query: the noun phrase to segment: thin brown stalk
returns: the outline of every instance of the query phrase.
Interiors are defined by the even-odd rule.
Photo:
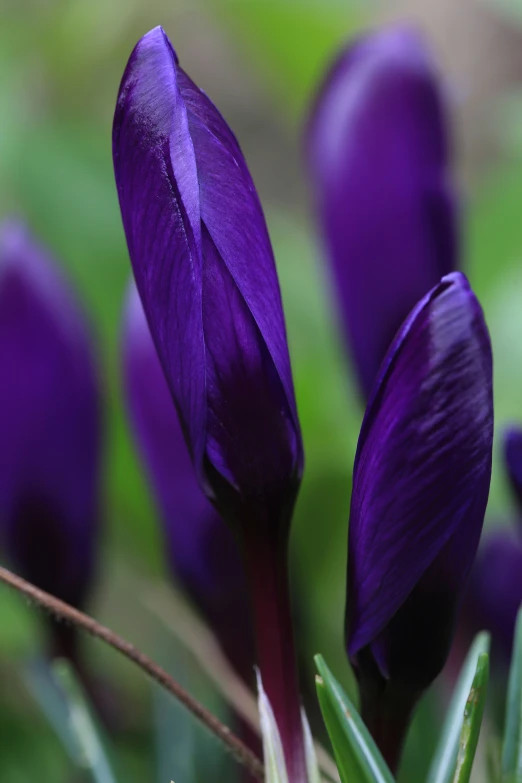
[[[264,781],[264,770],[262,762],[248,747],[211,713],[197,701],[163,669],[133,645],[89,616],[35,586],[0,566],[0,581],[13,588],[33,601],[57,618],[71,623],[95,637],[100,639],[135,663],[149,676],[169,692],[211,732],[221,741],[226,749],[259,781]]]
[[[237,713],[256,733],[260,735],[259,715],[255,696],[244,682],[236,673],[222,651],[218,641],[210,629],[190,607],[182,594],[173,587],[160,584],[151,587],[144,584],[140,592],[145,605],[178,639],[193,656],[210,678],[217,689]],[[324,747],[316,741],[315,749],[320,769],[330,780],[338,782],[340,778],[336,765]]]

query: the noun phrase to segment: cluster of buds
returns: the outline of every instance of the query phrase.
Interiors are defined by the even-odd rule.
[[[445,110],[436,70],[416,32],[403,27],[368,35],[340,53],[317,95],[308,126],[306,151],[319,224],[338,299],[340,317],[366,407],[355,457],[349,526],[345,645],[359,685],[362,716],[391,769],[395,771],[414,706],[445,665],[481,534],[491,477],[493,418],[491,345],[481,306],[458,265],[458,221],[450,175]],[[261,204],[237,140],[216,107],[183,70],[164,30],[158,26],[137,42],[120,84],[113,129],[114,172],[134,278],[124,311],[122,348],[124,384],[130,419],[163,522],[167,558],[173,572],[215,632],[234,668],[248,682],[257,663],[280,735],[289,783],[306,781],[305,745],[291,617],[288,560],[291,520],[303,473],[304,457],[276,265]],[[3,443],[0,471],[0,534],[6,554],[27,578],[71,604],[83,606],[92,577],[97,527],[100,450],[100,394],[89,334],[81,313],[55,266],[18,225],[5,225],[0,240],[0,356],[6,380],[0,389]],[[508,439],[507,462],[518,499],[522,500],[521,437]],[[74,645],[57,625],[53,643],[71,656]]]
[[[449,179],[445,118],[436,74],[416,33],[402,28],[367,37],[343,53],[333,67],[317,99],[309,126],[308,151],[320,222],[340,297],[340,310],[362,390],[368,401],[355,460],[349,534],[346,640],[348,653],[359,681],[363,716],[390,765],[395,769],[413,706],[445,664],[459,607],[479,541],[489,489],[493,430],[491,345],[481,308],[465,277],[456,271],[457,235],[454,199]],[[138,293],[170,399],[165,401],[177,414],[199,488],[233,532],[243,552],[257,638],[257,662],[279,728],[290,783],[305,781],[305,762],[288,593],[288,545],[291,517],[303,470],[303,455],[277,274],[262,209],[238,142],[210,99],[187,77],[165,32],[157,27],[140,40],[130,58],[120,88],[113,130],[114,165],[122,217]],[[156,424],[155,446],[151,430],[161,405],[155,403],[145,426],[145,399],[137,392],[142,372],[127,362],[132,413],[172,538],[177,494],[177,458],[167,452],[179,442],[179,431]],[[127,357],[139,351],[139,335],[127,330]],[[186,547],[177,531],[173,549]],[[185,524],[195,515],[191,507],[185,514]]]

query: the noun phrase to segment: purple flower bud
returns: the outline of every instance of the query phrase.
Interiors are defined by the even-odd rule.
[[[173,572],[212,627],[233,665],[245,679],[252,680],[255,657],[246,578],[238,547],[230,531],[199,487],[183,436],[173,401],[163,373],[136,288],[131,286],[125,317],[123,340],[124,380],[132,424],[162,515],[168,556]]]
[[[231,523],[241,538],[248,565],[256,629],[259,667],[280,730],[291,783],[299,783],[305,777],[305,761],[288,592],[287,551],[290,520],[302,473],[303,455],[278,281],[273,254],[260,202],[238,143],[214,105],[181,69],[174,49],[160,26],[140,39],[129,59],[120,87],[113,127],[113,158],[121,212],[135,279],[152,337],[172,395],[200,486],[227,522]]]
[[[382,365],[365,414],[355,460],[349,534],[348,591],[346,614],[346,646],[360,684],[363,715],[393,767],[396,763],[402,734],[417,698],[442,669],[448,654],[457,613],[479,542],[489,490],[491,470],[493,425],[491,344],[480,306],[462,273],[448,275],[418,303],[401,328]]]
[[[454,195],[449,180],[445,116],[435,68],[415,30],[399,26],[370,34],[343,50],[328,73],[315,101],[308,130],[307,155],[320,227],[334,277],[346,341],[351,350],[361,390],[368,399],[382,360],[397,330],[412,308],[444,275],[456,269],[458,249]]]
[[[472,572],[467,592],[463,611],[465,628],[474,634],[485,629],[491,633],[493,661],[506,670],[511,659],[517,615],[522,602],[522,546],[517,536],[506,529],[489,535],[481,546]]]
[[[100,468],[100,396],[89,331],[82,312],[55,263],[20,224],[6,223],[0,228],[0,360],[3,381],[0,385],[0,441],[10,446],[0,450],[0,531],[6,554],[23,576],[45,590],[74,605],[83,605],[92,576],[97,533]]]
[[[513,426],[505,432],[503,440],[504,456],[504,460],[511,488],[518,505],[519,514],[522,514],[522,428]]]
[[[270,242],[261,206],[238,143],[216,108],[180,67],[174,49],[160,26],[145,35],[134,49],[121,82],[114,121],[113,150],[116,181],[125,232],[136,281],[157,351],[180,416],[181,423],[201,485],[227,518],[240,517],[243,523],[287,526],[302,471],[302,446],[294,395],[279,286]]]

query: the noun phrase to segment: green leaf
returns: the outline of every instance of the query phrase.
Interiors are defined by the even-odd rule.
[[[502,772],[502,780],[508,783],[522,783],[522,608],[518,614],[515,635],[515,639],[508,684],[506,714],[501,766]]]
[[[171,780],[178,781],[196,781],[195,769],[196,747],[194,725],[193,721],[187,716],[185,708],[160,686],[154,685],[152,694],[153,700],[154,731],[156,750],[156,766],[158,783],[164,783]]]
[[[45,716],[73,763],[77,765],[79,756],[77,744],[70,725],[68,708],[61,689],[58,685],[48,661],[42,657],[36,657],[25,663],[22,669],[22,675],[25,686]]]
[[[301,710],[303,728],[306,764],[308,783],[321,783],[321,779],[320,775],[318,762],[312,734],[308,720],[304,709]]]
[[[262,736],[263,752],[265,771],[265,783],[288,783],[288,779],[281,739],[275,718],[268,698],[263,688],[260,674],[257,671],[258,697],[258,702],[261,732]]]
[[[425,783],[450,783],[453,778],[457,758],[464,711],[477,666],[478,660],[481,654],[489,651],[490,639],[489,634],[483,632],[477,635],[472,645],[464,663],[450,703],[438,745]]]
[[[94,783],[117,783],[104,751],[102,742],[84,695],[82,687],[73,668],[68,661],[62,659],[52,663],[52,669],[57,681],[62,688],[68,709],[70,729],[75,738],[79,753],[79,765],[88,771]]]
[[[484,4],[490,6],[493,10],[502,15],[505,16],[508,23],[512,23],[520,25],[522,24],[522,8],[519,0],[484,0]]]
[[[156,766],[156,780],[160,783],[174,781],[178,783],[198,783],[224,779],[229,783],[235,783],[240,768],[232,757],[225,752],[220,742],[168,692],[154,683],[152,688]],[[230,725],[233,732],[240,730],[219,693],[190,651],[172,633],[168,618],[160,612],[157,616],[153,613],[146,617],[154,638],[154,659],[167,671],[173,674],[177,681],[224,724]]]
[[[455,772],[452,783],[469,783],[481,726],[486,696],[489,672],[489,654],[484,652],[479,655],[476,670],[471,689],[465,706],[463,723],[461,732]]]
[[[246,57],[257,66],[259,71],[284,102],[284,109],[300,117],[309,103],[311,95],[339,47],[348,41],[367,19],[364,3],[344,2],[300,3],[287,0],[250,0],[244,3],[233,0],[223,0],[219,5],[219,22],[226,21],[228,31],[236,37],[238,46]],[[208,2],[208,9],[215,9],[215,2]]]
[[[70,664],[62,659],[50,665],[42,659],[37,659],[24,669],[24,678],[27,686],[61,741],[66,751],[76,767],[86,771],[94,783],[117,783],[104,752],[102,743],[86,702],[82,689]]]
[[[356,757],[349,744],[344,749],[343,746],[345,739],[342,730],[339,725],[334,709],[329,699],[324,682],[320,677],[316,677],[316,684],[318,699],[325,724],[334,751],[335,759],[339,772],[342,783],[346,783],[351,780],[359,780],[358,776],[360,768]]]
[[[316,656],[315,660],[320,676],[316,681],[319,701],[326,727],[332,744],[342,783],[393,783],[393,777],[367,729],[352,703],[330,671],[321,656]]]

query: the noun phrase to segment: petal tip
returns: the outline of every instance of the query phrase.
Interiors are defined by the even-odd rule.
[[[179,61],[177,54],[167,34],[162,25],[157,25],[144,35],[137,44],[137,47],[144,44],[151,47],[156,46],[166,46],[173,55],[177,65]]]

